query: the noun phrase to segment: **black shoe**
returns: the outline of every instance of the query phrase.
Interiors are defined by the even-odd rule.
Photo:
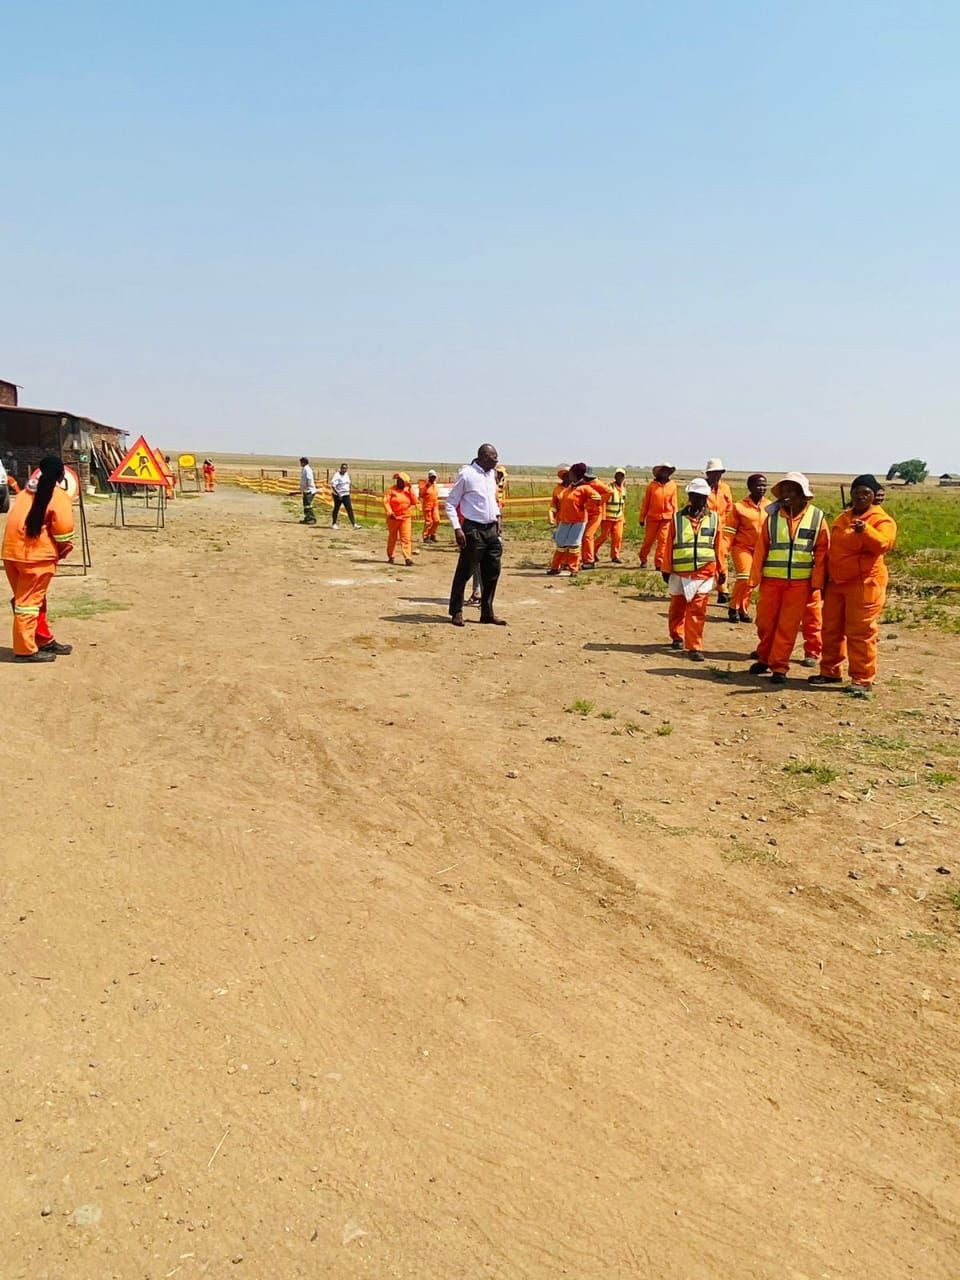
[[[52,651],[38,650],[33,653],[24,655],[18,654],[14,654],[14,661],[22,663],[47,662],[55,661],[57,655]]]
[[[615,565],[621,565],[625,562],[618,558],[611,558],[610,564]]]
[[[698,650],[689,651],[690,660],[694,662],[701,663],[705,661],[705,658],[703,652]]]
[[[560,576],[560,570],[551,568],[546,571],[546,576]]]
[[[769,669],[767,664],[759,660],[752,663],[748,670],[750,674],[756,675],[766,673]]]
[[[842,677],[819,674],[808,677],[807,682],[812,685],[819,686],[823,686],[837,684],[842,684]]]
[[[738,612],[734,609],[728,609],[728,622],[733,623],[739,623],[740,619]]]
[[[740,610],[738,614],[739,621],[742,623],[752,623],[752,618],[750,614],[744,610]]]
[[[730,598],[728,593],[722,591],[718,593],[717,600],[719,604],[724,604],[728,603]]]
[[[781,685],[787,683],[787,677],[786,673],[780,672],[773,672],[770,679],[770,684]]]
[[[683,649],[683,641],[680,639],[673,639],[670,646],[672,650],[678,651]]]
[[[581,569],[586,570],[593,570],[596,566],[595,562],[582,562]]]
[[[46,653],[51,653],[55,655],[64,656],[70,655],[74,649],[71,644],[62,644],[53,639],[50,642],[40,646],[40,651]]]
[[[465,626],[462,612],[459,612],[451,615],[451,621],[452,625],[459,627]]]

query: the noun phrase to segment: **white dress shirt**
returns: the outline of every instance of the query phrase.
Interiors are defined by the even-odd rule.
[[[331,479],[331,486],[332,490],[335,495],[343,496],[349,494],[351,489],[351,482],[349,473],[340,473],[338,469],[333,475]]]
[[[458,507],[464,519],[481,524],[489,524],[496,521],[500,514],[497,492],[495,468],[486,471],[475,461],[462,467],[446,498],[446,514],[454,530],[461,528]]]
[[[300,480],[300,489],[303,494],[316,493],[316,487],[313,470],[310,465],[306,465],[302,468]]]

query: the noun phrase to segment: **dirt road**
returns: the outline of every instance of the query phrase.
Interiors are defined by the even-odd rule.
[[[646,1280],[936,1280],[960,1275],[958,920],[950,894],[959,888],[960,643],[936,634],[883,635],[881,694],[870,704],[790,685],[785,693],[742,675],[752,631],[711,621],[705,669],[666,652],[664,606],[605,574],[576,589],[524,567],[536,549],[510,547],[500,601],[510,629],[447,625],[444,602],[454,559],[448,547],[426,548],[411,571],[387,567],[379,533],[304,529],[276,501],[227,491],[174,505],[165,535],[106,529],[107,511],[95,513],[93,577],[57,580],[58,634],[77,649],[48,668],[3,665],[2,1125],[0,1274],[7,1280],[377,1277],[642,1277]]]

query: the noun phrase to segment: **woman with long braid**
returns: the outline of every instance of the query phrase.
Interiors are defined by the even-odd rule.
[[[45,662],[72,651],[72,646],[58,643],[50,632],[46,612],[46,597],[58,564],[72,549],[74,522],[71,500],[60,484],[64,476],[64,465],[60,458],[49,455],[40,462],[38,477],[15,500],[7,517],[2,546],[4,567],[13,592],[13,638],[14,660],[18,662]]]

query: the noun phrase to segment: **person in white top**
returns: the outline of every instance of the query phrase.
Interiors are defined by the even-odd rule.
[[[453,528],[460,553],[451,588],[449,611],[453,625],[463,627],[463,607],[465,586],[475,569],[479,569],[481,589],[480,622],[496,625],[507,625],[494,612],[494,600],[501,570],[502,548],[501,534],[502,528],[495,473],[498,457],[497,449],[492,444],[482,444],[478,450],[475,460],[461,469],[446,499],[446,514]]]
[[[307,457],[301,457],[299,461],[301,466],[300,487],[303,506],[303,517],[301,524],[316,524],[316,517],[312,506],[317,493],[313,470]]]
[[[351,481],[346,462],[342,463],[331,479],[331,486],[333,498],[332,528],[338,528],[338,517],[341,506],[346,513],[350,520],[351,526],[357,528],[357,523],[353,512],[350,493],[351,489]]]

